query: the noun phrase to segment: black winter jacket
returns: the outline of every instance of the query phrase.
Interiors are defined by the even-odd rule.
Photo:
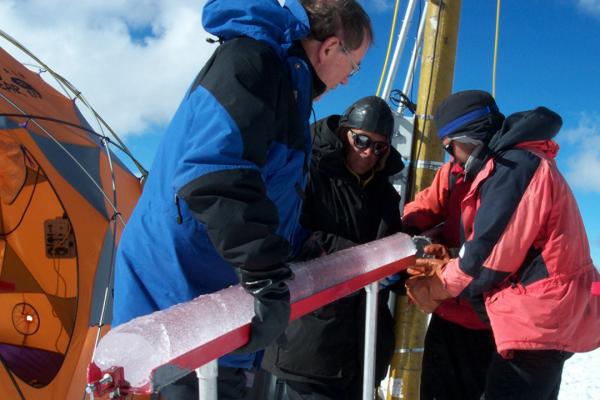
[[[349,171],[345,164],[345,146],[335,133],[339,122],[339,114],[316,122],[312,127],[314,141],[309,183],[301,219],[302,225],[314,233],[305,244],[301,258],[306,259],[333,252],[380,238],[401,231],[401,222],[399,210],[400,197],[388,179],[392,175],[400,172],[403,166],[399,153],[392,147],[387,157],[381,160],[373,177],[366,184],[361,184],[358,177]],[[360,397],[362,383],[365,301],[365,291],[360,291],[335,302],[292,322],[284,334],[266,350],[263,367],[283,379],[332,385],[347,388],[346,394],[340,393],[340,398]],[[377,382],[383,378],[392,355],[394,346],[393,321],[387,306],[387,291],[381,291],[380,296],[376,374]]]

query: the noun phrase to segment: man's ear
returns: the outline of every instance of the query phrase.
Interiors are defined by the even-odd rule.
[[[335,36],[331,36],[321,42],[319,49],[319,59],[322,61],[327,58],[334,54],[337,49],[337,47],[341,45],[341,41]]]

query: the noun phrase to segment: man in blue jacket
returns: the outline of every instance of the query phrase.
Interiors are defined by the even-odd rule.
[[[251,340],[240,352],[219,359],[219,398],[241,398],[244,394],[243,368],[251,367],[256,352],[269,344],[281,334],[287,325],[290,313],[289,292],[285,281],[292,276],[286,262],[301,243],[298,224],[311,147],[309,117],[313,99],[347,81],[356,72],[371,42],[372,32],[369,18],[356,0],[287,0],[284,8],[275,0],[209,0],[202,11],[205,30],[218,37],[220,44],[192,84],[172,120],[157,154],[142,195],[123,233],[116,260],[113,326],[240,282],[254,297],[256,315],[252,321]],[[178,391],[161,393],[163,398],[197,398],[197,391],[186,384]]]

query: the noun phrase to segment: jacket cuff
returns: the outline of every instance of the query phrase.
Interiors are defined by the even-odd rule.
[[[462,291],[466,288],[473,279],[472,277],[466,274],[460,269],[459,264],[459,258],[454,258],[448,262],[443,270],[442,275],[442,280],[445,287],[449,294],[453,297],[458,297]]]

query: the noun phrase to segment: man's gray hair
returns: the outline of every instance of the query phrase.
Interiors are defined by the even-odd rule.
[[[322,41],[332,36],[337,36],[348,50],[355,50],[361,46],[366,37],[372,44],[373,38],[373,32],[370,18],[360,4],[355,0],[300,0],[308,15],[311,28],[310,38]]]

